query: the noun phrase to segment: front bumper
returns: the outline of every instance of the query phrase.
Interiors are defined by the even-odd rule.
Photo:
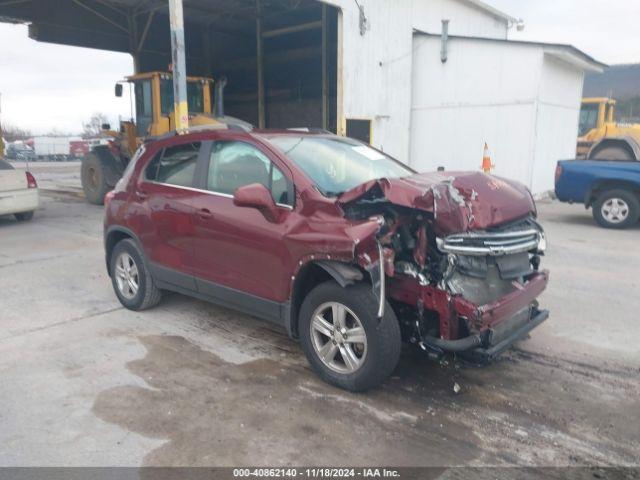
[[[424,344],[443,351],[472,352],[486,359],[494,358],[515,342],[523,337],[549,317],[546,310],[538,310],[535,300],[545,290],[550,276],[547,271],[534,272],[524,284],[514,283],[515,289],[497,300],[483,305],[477,305],[460,295],[455,295],[431,285],[418,286],[414,279],[412,284],[407,281],[393,282],[389,287],[389,295],[396,300],[415,305],[426,310],[434,311],[438,314],[440,338],[423,338]],[[466,322],[469,332],[467,336],[459,336],[460,319]]]
[[[454,311],[460,316],[466,318],[469,323],[472,330],[481,331],[498,326],[501,323],[512,317],[532,303],[546,288],[549,278],[549,274],[547,270],[534,273],[525,284],[515,283],[516,289],[512,292],[493,302],[483,305],[477,305],[467,300],[461,296],[454,297],[451,303]]]
[[[37,188],[24,189],[4,192],[0,192],[0,215],[6,215],[27,212],[37,210],[39,206],[39,194]]]
[[[524,338],[535,328],[549,318],[549,310],[543,310],[533,309],[528,321],[509,333],[510,334],[494,344],[489,338],[488,347],[479,347],[465,352],[465,356],[481,361],[490,361],[494,359],[510,347],[516,342]]]

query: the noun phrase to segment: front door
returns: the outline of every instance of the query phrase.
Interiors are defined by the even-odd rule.
[[[136,132],[138,137],[146,137],[150,132],[150,128],[153,121],[153,105],[152,86],[151,79],[140,80],[134,83],[136,113]]]
[[[259,305],[262,298],[275,303],[286,302],[290,280],[285,266],[290,264],[284,236],[293,217],[293,185],[290,179],[290,173],[284,174],[285,168],[277,166],[267,153],[258,145],[238,140],[214,141],[205,164],[206,170],[201,187],[204,192],[194,196],[195,250],[198,288],[204,293],[214,296],[226,295],[242,300],[241,292],[254,296]],[[237,188],[259,182],[269,188],[277,205],[288,213],[280,223],[269,222],[258,209],[234,206],[233,195]]]
[[[193,217],[193,208],[191,204],[196,168],[201,147],[201,142],[190,142],[159,150],[142,173],[135,194],[145,212],[140,217],[140,237],[155,276],[170,283],[185,288],[195,290],[195,281],[193,277],[194,254],[193,245],[194,230]]]

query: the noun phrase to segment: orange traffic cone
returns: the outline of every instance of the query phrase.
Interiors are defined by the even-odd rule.
[[[496,166],[491,163],[491,160],[487,143],[485,142],[484,146],[484,150],[482,164],[481,168],[485,173],[489,173],[492,171],[491,170]]]

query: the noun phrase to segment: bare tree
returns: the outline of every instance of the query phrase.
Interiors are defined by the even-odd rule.
[[[95,137],[100,136],[102,131],[102,124],[108,123],[108,119],[106,115],[99,112],[95,112],[86,123],[83,123],[83,132],[82,136],[86,138]]]
[[[7,142],[11,142],[19,140],[27,140],[33,136],[31,131],[27,129],[23,129],[8,123],[3,122],[1,127],[2,135]]]
[[[58,128],[58,127],[54,127],[47,132],[46,132],[44,136],[53,137],[65,137],[78,136],[77,132],[64,131]]]

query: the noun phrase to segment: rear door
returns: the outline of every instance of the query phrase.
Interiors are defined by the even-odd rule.
[[[193,220],[193,208],[191,204],[196,168],[202,145],[202,142],[186,142],[158,150],[141,173],[134,194],[145,213],[137,218],[142,218],[138,231],[152,270],[155,277],[179,287],[195,290],[193,246],[194,225]]]

